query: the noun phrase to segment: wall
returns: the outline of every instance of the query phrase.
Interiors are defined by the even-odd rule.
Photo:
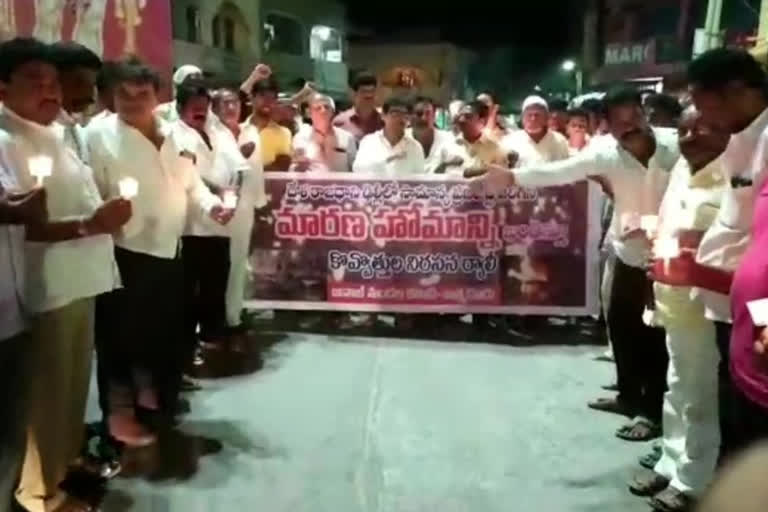
[[[235,81],[242,80],[261,59],[261,13],[259,0],[173,0],[174,50],[174,61],[176,67],[186,64],[194,64],[200,66],[205,72]],[[222,11],[236,19],[235,51],[214,47],[213,24],[214,17]],[[199,28],[198,41],[192,42],[186,40],[187,28],[186,8],[192,6],[199,8]]]

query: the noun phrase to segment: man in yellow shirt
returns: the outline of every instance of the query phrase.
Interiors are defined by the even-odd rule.
[[[263,164],[265,171],[288,171],[292,158],[292,133],[286,128],[281,126],[273,120],[273,112],[277,105],[278,87],[274,77],[270,76],[255,82],[251,90],[252,114],[242,127],[241,139],[252,141],[259,147]]]
[[[663,257],[668,259],[656,259],[653,270],[655,303],[654,322],[666,329],[666,341],[670,359],[667,381],[669,390],[664,400],[662,457],[652,472],[637,475],[629,488],[634,494],[652,497],[651,504],[655,510],[688,510],[693,500],[701,496],[713,481],[720,445],[720,431],[718,417],[718,370],[719,356],[715,339],[715,324],[705,317],[704,303],[693,293],[694,273],[690,268],[701,238],[716,218],[726,184],[722,173],[720,156],[728,143],[729,135],[704,124],[696,110],[691,106],[680,119],[679,140],[682,157],[672,171],[670,181],[660,208],[658,233],[656,237],[656,258]],[[671,242],[674,249],[661,250]]]

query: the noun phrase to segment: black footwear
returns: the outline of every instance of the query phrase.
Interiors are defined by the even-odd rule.
[[[669,479],[653,471],[642,471],[634,476],[628,487],[631,493],[637,496],[646,497],[654,496],[667,488],[670,483]]]
[[[695,499],[689,495],[682,492],[670,486],[668,487],[651,498],[648,503],[655,511],[662,512],[688,512],[694,509],[695,505]]]

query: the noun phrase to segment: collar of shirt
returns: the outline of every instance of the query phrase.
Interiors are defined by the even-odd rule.
[[[47,126],[39,124],[33,121],[27,120],[16,113],[10,108],[5,105],[0,105],[0,116],[4,117],[6,121],[14,125],[19,129],[23,130],[25,134],[35,137],[41,137],[47,140],[61,140],[57,131],[55,123]]]
[[[762,136],[768,127],[768,108],[752,121],[749,126],[740,132],[733,134],[725,151],[722,156],[723,166],[727,178],[738,177],[743,177],[754,180],[757,176],[753,176],[753,170],[752,161],[755,155],[755,149],[761,136]]]

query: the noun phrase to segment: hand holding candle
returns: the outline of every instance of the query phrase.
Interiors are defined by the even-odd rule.
[[[225,190],[222,199],[224,208],[230,210],[236,209],[238,202],[238,196],[234,190]]]
[[[125,177],[118,182],[120,196],[127,200],[130,200],[137,196],[138,192],[139,185],[137,180],[131,177]]]
[[[664,270],[666,275],[669,271],[669,260],[680,256],[680,249],[679,240],[676,238],[661,238],[656,241],[654,249],[656,256],[664,261]]]
[[[649,239],[654,237],[658,228],[659,219],[657,215],[643,215],[640,219],[640,228],[645,231]]]
[[[36,177],[38,188],[43,185],[44,178],[51,176],[53,163],[52,158],[45,155],[39,155],[30,158],[28,162],[31,175]]]

